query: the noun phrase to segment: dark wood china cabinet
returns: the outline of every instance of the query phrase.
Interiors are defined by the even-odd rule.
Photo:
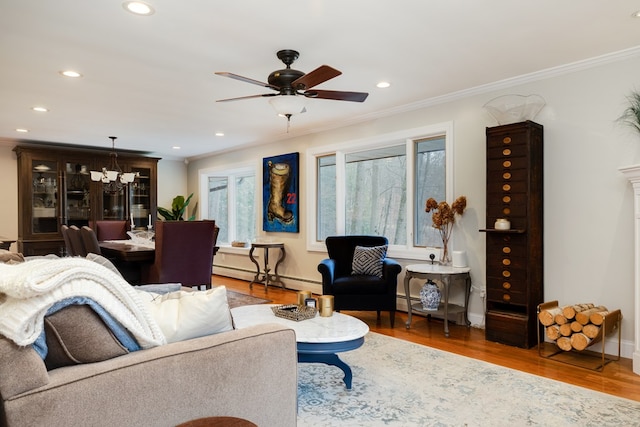
[[[109,193],[103,192],[103,183],[90,180],[90,171],[111,165],[108,151],[85,148],[61,148],[39,145],[20,145],[14,148],[18,162],[18,250],[25,255],[65,254],[65,245],[60,231],[63,224],[81,227],[97,220],[109,219],[133,221],[135,227],[147,227],[149,213],[154,223],[157,205],[157,163],[159,159],[128,153],[118,153],[118,164],[124,172],[136,172],[136,179],[121,192]]]
[[[486,128],[487,154],[487,199],[486,222],[486,241],[486,339],[492,341],[528,349],[536,344],[538,323],[536,316],[537,306],[543,302],[543,126],[530,121]],[[505,219],[510,222],[510,229],[506,230],[493,228],[497,219]]]

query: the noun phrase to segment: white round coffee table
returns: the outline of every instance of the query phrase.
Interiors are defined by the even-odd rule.
[[[336,312],[330,317],[321,317],[317,314],[315,318],[299,321],[295,321],[275,316],[272,310],[273,304],[259,304],[242,306],[230,309],[236,329],[240,329],[259,324],[270,323],[276,323],[295,330],[299,363],[322,363],[340,368],[344,373],[344,381],[347,389],[351,389],[352,383],[352,372],[350,367],[340,359],[336,353],[358,349],[364,342],[364,337],[370,329],[365,323],[354,317]]]

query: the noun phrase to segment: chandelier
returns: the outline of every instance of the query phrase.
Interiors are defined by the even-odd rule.
[[[112,143],[112,150],[110,154],[110,168],[103,167],[101,171],[91,171],[91,180],[96,182],[101,181],[103,184],[103,189],[105,193],[115,194],[116,193],[121,193],[128,183],[133,182],[136,176],[136,173],[124,173],[117,163],[117,154],[115,150],[115,140],[118,138],[114,136],[110,136]]]

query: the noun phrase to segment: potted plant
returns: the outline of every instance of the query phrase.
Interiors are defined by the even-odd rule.
[[[172,201],[171,210],[161,207],[157,208],[159,215],[163,217],[167,221],[182,221],[184,220],[183,216],[185,213],[193,194],[192,192],[186,199],[181,195],[176,196]],[[195,214],[197,207],[197,203],[192,215],[188,219],[189,222],[195,220]]]
[[[640,133],[640,92],[634,90],[627,98],[629,105],[622,115],[619,120],[635,129]]]

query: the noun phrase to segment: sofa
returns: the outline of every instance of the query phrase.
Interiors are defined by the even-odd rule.
[[[223,286],[203,291],[179,290],[180,284],[162,284],[134,288],[126,282],[109,261],[100,256],[76,257],[38,257],[34,260],[16,253],[0,253],[0,426],[174,426],[200,418],[222,416],[245,419],[261,427],[295,426],[297,419],[297,350],[294,330],[275,324],[267,324],[235,330]]]
[[[48,370],[43,360],[31,346],[20,347],[4,337],[0,337],[0,392],[2,403],[0,410],[0,426],[174,426],[189,420],[214,416],[229,416],[243,418],[262,427],[283,427],[296,425],[297,411],[297,357],[294,331],[274,324],[266,324],[158,346],[130,353],[99,362],[71,365]]]

